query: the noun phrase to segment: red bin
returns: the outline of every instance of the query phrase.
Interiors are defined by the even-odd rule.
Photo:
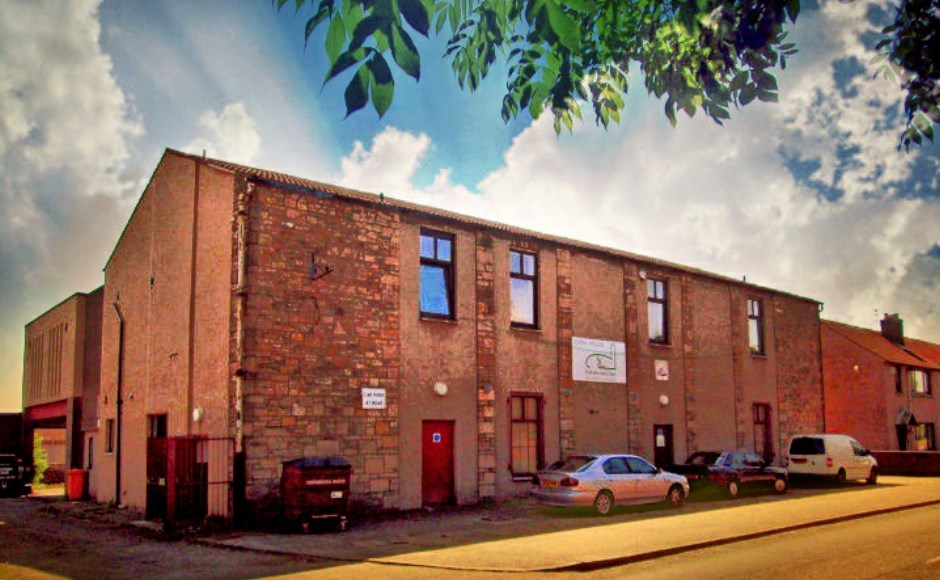
[[[87,488],[87,471],[83,469],[71,469],[67,472],[66,485],[67,499],[71,501],[83,499],[85,497]]]
[[[332,520],[339,531],[346,530],[352,467],[341,457],[304,457],[283,463],[281,490],[284,517],[287,522],[307,532],[314,520]]]

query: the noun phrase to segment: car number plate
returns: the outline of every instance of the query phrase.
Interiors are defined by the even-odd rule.
[[[556,481],[547,480],[549,481],[544,481],[542,482],[542,486],[548,488],[555,488],[559,486],[559,483]]]

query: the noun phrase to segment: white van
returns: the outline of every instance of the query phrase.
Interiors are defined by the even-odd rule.
[[[846,435],[834,434],[795,435],[790,441],[787,468],[790,475],[808,475],[834,477],[841,482],[849,480],[865,479],[868,484],[872,485],[876,483],[878,474],[878,463],[869,451],[854,439]]]

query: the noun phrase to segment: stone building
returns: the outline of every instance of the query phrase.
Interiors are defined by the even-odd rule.
[[[105,268],[102,381],[98,407],[104,430],[94,472],[99,497],[143,508],[148,498],[147,441],[155,437],[197,436],[230,438],[244,474],[244,497],[255,507],[277,500],[281,462],[302,456],[341,455],[353,465],[352,493],[355,505],[404,510],[434,503],[465,503],[526,493],[532,472],[568,453],[594,451],[629,451],[663,463],[700,449],[747,448],[776,457],[792,432],[823,430],[819,304],[812,300],[668,262],[259,169],[166,150]]]

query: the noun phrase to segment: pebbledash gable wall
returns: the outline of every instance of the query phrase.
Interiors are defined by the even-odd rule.
[[[753,403],[771,405],[772,441],[778,457],[792,432],[824,430],[817,302],[674,264],[239,165],[167,151],[107,268],[101,418],[114,417],[117,320],[110,303],[120,301],[126,317],[125,387],[137,396],[125,409],[129,444],[135,458],[123,458],[121,500],[142,508],[144,490],[143,453],[146,414],[168,413],[170,436],[195,433],[233,437],[244,448],[246,499],[261,511],[277,508],[282,462],[303,456],[340,455],[353,465],[352,494],[356,506],[408,510],[422,505],[422,426],[428,420],[454,425],[453,490],[455,503],[507,498],[528,491],[529,482],[510,471],[510,397],[521,394],[541,400],[543,462],[547,464],[573,452],[628,451],[654,458],[654,425],[672,425],[675,460],[697,450],[754,446]],[[419,238],[424,228],[454,236],[455,319],[425,320],[419,314]],[[572,374],[573,337],[626,343],[627,384],[574,381]],[[535,253],[538,263],[538,329],[511,326],[509,250]],[[669,284],[669,344],[656,346],[648,341],[647,280],[653,277]],[[767,353],[756,357],[748,351],[747,299],[762,299]],[[100,499],[113,497],[113,457],[101,457]],[[362,388],[385,389],[385,409],[363,409]],[[202,424],[189,423],[193,405],[206,410]],[[655,376],[656,364],[668,366],[668,377]]]

